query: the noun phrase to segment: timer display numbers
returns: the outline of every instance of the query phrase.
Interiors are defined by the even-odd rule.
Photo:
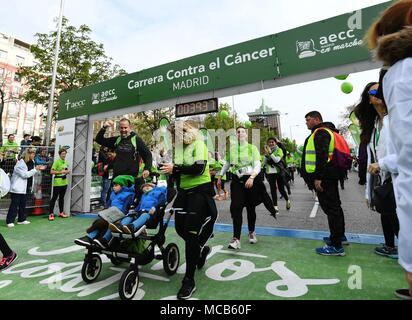
[[[213,98],[211,99],[191,102],[179,104],[176,105],[176,117],[182,117],[201,114],[216,112],[218,112],[218,100],[217,98]]]

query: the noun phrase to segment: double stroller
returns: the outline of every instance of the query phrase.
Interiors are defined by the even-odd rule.
[[[131,300],[135,295],[139,286],[139,265],[146,265],[150,263],[154,260],[163,260],[163,268],[167,275],[174,275],[179,267],[180,255],[178,247],[175,243],[170,243],[165,247],[166,240],[165,233],[175,209],[166,209],[167,202],[158,207],[150,220],[143,227],[131,234],[117,233],[113,233],[112,243],[115,242],[115,245],[110,245],[108,249],[103,249],[95,245],[84,245],[87,250],[81,272],[82,278],[86,283],[91,283],[97,279],[102,269],[102,260],[99,254],[105,254],[110,260],[113,265],[117,266],[123,263],[128,263],[129,267],[124,272],[121,277],[118,287],[119,295],[122,300]],[[174,189],[168,190],[168,200],[171,201],[175,193]],[[129,249],[134,245],[141,248],[139,251]],[[160,250],[160,254],[155,253],[156,245]],[[122,246],[126,241],[130,245]]]

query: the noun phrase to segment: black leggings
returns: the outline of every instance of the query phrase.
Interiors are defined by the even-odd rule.
[[[9,256],[12,252],[12,251],[8,245],[6,241],[0,232],[0,252],[2,253],[3,257]]]
[[[266,177],[269,184],[271,193],[272,199],[274,206],[277,206],[277,186],[279,189],[279,191],[286,201],[290,200],[289,199],[288,195],[285,190],[285,183],[284,179],[281,174],[266,174]]]
[[[231,199],[230,209],[231,215],[233,222],[233,237],[240,239],[243,219],[242,216],[243,208],[246,207],[247,212],[248,228],[249,232],[255,231],[256,217],[256,194],[259,188],[259,184],[255,182],[251,189],[245,189],[245,182],[248,177],[246,177],[240,180],[238,177],[234,176],[230,186],[231,190]]]
[[[200,192],[195,192],[188,194],[182,194],[182,191],[179,191],[176,199],[173,205],[174,208],[183,208],[183,213],[176,213],[175,218],[175,229],[178,235],[184,239],[185,243],[186,269],[185,278],[194,279],[195,272],[200,255],[201,250],[213,233],[214,224],[217,218],[217,210],[210,193],[210,185],[206,184],[203,188],[207,189]]]
[[[396,213],[392,215],[381,215],[381,220],[385,241],[385,245],[389,247],[395,247],[395,236],[398,237],[399,229],[399,221],[397,216]]]
[[[51,200],[50,201],[50,214],[53,214],[54,212],[54,208],[57,198],[59,198],[59,202],[58,200],[59,206],[59,213],[65,212],[64,211],[64,198],[67,188],[67,186],[57,186],[53,187],[53,195]]]

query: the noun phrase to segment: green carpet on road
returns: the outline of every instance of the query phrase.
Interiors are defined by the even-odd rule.
[[[204,268],[196,273],[196,291],[192,298],[202,300],[262,300],[307,299],[315,300],[344,299],[395,299],[393,291],[405,285],[404,272],[395,260],[379,256],[373,253],[374,246],[370,245],[352,244],[345,248],[347,255],[343,257],[326,257],[318,255],[314,252],[315,248],[323,245],[322,241],[306,240],[282,237],[258,236],[258,244],[250,245],[245,234],[242,239],[242,249],[238,251],[227,250],[227,245],[231,237],[231,233],[216,233],[210,244],[214,248]],[[12,230],[0,225],[0,231],[13,249],[18,252],[19,258],[10,268],[0,273],[0,299],[76,300],[118,299],[118,283],[122,273],[128,265],[113,266],[108,259],[104,257],[103,270],[95,282],[88,285],[82,281],[80,272],[83,262],[85,249],[75,245],[72,240],[85,234],[85,230],[93,220],[79,218],[59,219],[50,223],[46,217],[31,217],[31,225],[18,225]],[[180,267],[177,274],[173,276],[167,276],[162,267],[162,262],[156,260],[145,266],[140,266],[140,284],[135,299],[153,300],[164,299],[174,299],[180,285],[184,271],[184,244],[172,228],[168,229],[166,243],[175,242],[179,247],[181,256]]]

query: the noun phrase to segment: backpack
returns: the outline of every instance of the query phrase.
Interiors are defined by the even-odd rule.
[[[333,154],[331,160],[332,164],[336,167],[343,170],[350,170],[352,166],[353,159],[351,155],[350,149],[347,142],[343,136],[338,133],[334,131],[329,129],[333,134],[335,143]]]
[[[138,153],[137,144],[137,140],[136,135],[134,135],[131,137],[131,141],[133,146],[135,150],[135,154],[134,155],[135,159],[138,159]],[[117,147],[120,143],[122,138],[121,137],[120,135],[116,140],[115,145],[116,149]]]

